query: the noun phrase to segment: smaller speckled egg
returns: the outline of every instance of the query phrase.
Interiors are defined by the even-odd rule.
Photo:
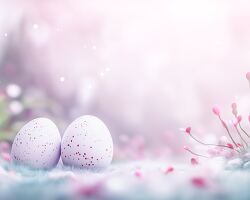
[[[101,120],[94,116],[87,115],[78,118],[69,125],[66,130],[63,136],[61,144],[61,157],[64,165],[71,166],[78,168],[95,169],[101,169],[107,167],[111,163],[113,156],[113,143],[111,135],[107,127]]]
[[[11,156],[12,160],[14,163],[28,166],[32,168],[47,169],[51,168],[57,165],[60,157],[60,151],[61,137],[57,127],[52,121],[46,118],[38,118],[29,122],[23,126],[16,136],[12,145]]]

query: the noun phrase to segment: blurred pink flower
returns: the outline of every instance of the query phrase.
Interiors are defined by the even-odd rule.
[[[207,181],[204,177],[194,177],[191,179],[191,183],[195,186],[199,188],[204,188],[208,186]]]
[[[190,160],[192,165],[198,165],[199,163],[197,159],[195,158],[191,158],[191,160]]]

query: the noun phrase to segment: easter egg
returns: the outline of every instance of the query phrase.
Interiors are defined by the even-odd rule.
[[[46,118],[36,118],[23,126],[16,136],[12,145],[11,154],[12,161],[17,164],[25,165],[31,167],[31,168],[48,169],[56,166],[60,157],[60,149],[61,137],[57,127],[52,121]]]
[[[67,128],[63,136],[61,144],[61,157],[64,165],[71,166],[78,168],[93,169],[101,169],[107,167],[111,163],[113,156],[113,143],[111,135],[107,127],[101,120],[94,116],[87,115],[78,118],[71,123]]]

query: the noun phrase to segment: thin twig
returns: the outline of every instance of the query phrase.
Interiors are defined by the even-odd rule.
[[[239,153],[240,153],[238,150],[230,148],[229,146],[217,144],[213,144],[205,143],[201,141],[200,141],[194,137],[191,133],[189,133],[192,138],[199,143],[203,145],[209,146],[213,146],[227,148],[231,150],[233,150]]]
[[[247,143],[241,135],[236,125],[235,128],[239,136],[244,143],[245,143],[246,147],[248,147],[248,144]],[[244,151],[245,149],[243,145]]]
[[[226,124],[221,118],[222,117],[218,116],[223,126],[226,130],[230,138],[236,147],[239,146],[237,144],[230,133],[230,132]]]
[[[250,138],[249,134],[243,129],[240,123],[239,122],[239,126],[241,130],[245,133],[248,138]]]
[[[210,157],[199,154],[198,154],[194,152],[189,149],[184,149],[194,155],[206,158],[210,158]]]

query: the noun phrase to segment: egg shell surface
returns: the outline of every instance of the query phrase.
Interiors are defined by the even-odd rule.
[[[101,169],[107,167],[111,163],[113,156],[113,143],[111,135],[108,129],[104,123],[99,119],[95,116],[85,115],[74,120],[67,128],[63,136],[61,144],[61,157],[64,165],[71,166],[78,168],[93,169]]]
[[[58,161],[60,157],[60,151],[61,137],[57,127],[52,121],[46,118],[37,118],[32,120],[23,126],[16,136],[12,145],[11,156],[12,160],[14,163],[28,166],[32,168],[47,169],[51,168],[57,165]]]

